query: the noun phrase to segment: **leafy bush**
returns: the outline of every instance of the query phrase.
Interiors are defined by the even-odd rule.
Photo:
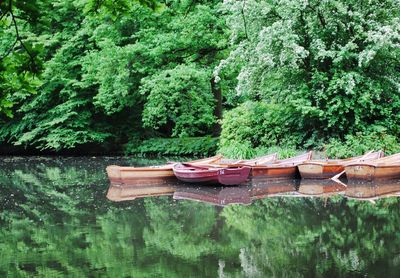
[[[344,141],[337,139],[331,139],[329,143],[326,146],[326,152],[329,157],[342,158],[354,156],[361,155],[371,150],[383,150],[386,156],[395,153],[400,152],[400,146],[398,141],[396,137],[392,135],[389,135],[384,132],[378,132],[374,131],[369,133],[357,133],[354,135],[346,135]]]
[[[278,158],[283,159],[294,156],[302,151],[297,150],[291,146],[282,146],[262,147],[252,148],[249,144],[245,143],[241,143],[236,141],[231,141],[230,144],[226,144],[225,146],[219,148],[218,152],[228,158],[237,159],[248,159],[273,153],[278,153]]]
[[[187,137],[185,138],[154,138],[145,140],[138,145],[136,141],[131,144],[125,145],[125,152],[128,154],[151,155],[181,156],[205,156],[214,155],[217,149],[218,142],[218,138],[206,137]]]
[[[284,146],[294,148],[300,146],[307,147],[311,144],[305,138],[313,138],[313,134],[304,131],[304,127],[301,122],[301,118],[295,107],[273,103],[259,102],[253,102],[249,101],[225,113],[222,123],[222,130],[220,139],[220,152],[228,154],[234,157],[250,157],[258,153],[254,148],[261,147]]]
[[[165,70],[156,75],[143,79],[143,85],[140,91],[147,96],[147,101],[144,108],[143,115],[143,126],[157,129],[164,126],[172,125],[172,135],[184,137],[198,134],[205,131],[213,125],[215,121],[213,114],[214,104],[214,99],[211,92],[210,81],[210,74],[203,70],[197,69],[193,66],[178,66],[171,70]]]

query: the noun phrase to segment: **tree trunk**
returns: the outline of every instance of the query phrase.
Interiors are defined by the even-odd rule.
[[[213,130],[213,136],[216,137],[220,135],[221,129],[220,121],[222,118],[222,95],[220,87],[216,84],[214,77],[210,80],[211,84],[211,90],[213,94],[216,104],[214,111],[214,116],[216,117],[217,121],[214,125]]]

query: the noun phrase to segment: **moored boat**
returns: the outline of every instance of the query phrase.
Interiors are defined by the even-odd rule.
[[[178,163],[174,165],[173,170],[176,177],[180,180],[185,182],[196,183],[214,184],[231,185],[237,185],[243,183],[247,181],[250,173],[251,167],[247,166],[226,167],[222,167],[217,165],[195,165],[188,163]]]
[[[121,184],[142,185],[158,183],[163,182],[175,182],[177,181],[173,172],[173,163],[168,164],[146,167],[139,167],[123,166],[111,165],[106,168],[107,174],[109,179],[112,184]],[[221,159],[223,155],[218,155],[212,157],[191,161],[189,163],[196,165],[218,163]]]
[[[346,176],[349,181],[354,180],[364,180],[368,181],[379,180],[400,179],[400,153],[393,155],[372,160],[366,161],[361,161],[349,163],[345,166]]]
[[[312,153],[311,151],[304,154],[283,160],[279,160],[274,163],[269,164],[265,165],[259,165],[253,166],[251,172],[251,176],[252,180],[260,178],[265,179],[263,178],[280,179],[295,179],[298,172],[297,167],[299,164],[309,160],[312,158]]]
[[[312,179],[327,179],[331,178],[340,173],[344,171],[344,168],[347,164],[360,161],[366,161],[373,160],[379,158],[383,156],[383,151],[378,151],[376,152],[369,152],[362,156],[345,159],[338,159],[316,160],[312,160],[304,162],[298,165],[299,173],[300,171],[301,178]]]

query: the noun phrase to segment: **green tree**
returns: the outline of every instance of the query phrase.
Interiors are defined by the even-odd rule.
[[[391,134],[398,135],[399,120],[398,115],[400,104],[398,96],[400,51],[398,45],[400,33],[400,15],[397,1],[392,0],[378,1],[292,1],[264,1],[249,0],[245,1],[225,1],[228,25],[232,31],[231,40],[233,49],[229,57],[222,61],[217,71],[226,67],[240,68],[236,92],[252,100],[278,104],[291,109],[289,130],[296,132],[300,130],[307,134],[302,144],[311,139],[314,146],[321,138],[338,137],[343,138],[344,135],[366,130],[373,125],[385,126]],[[297,126],[297,120],[301,120],[302,126]]]

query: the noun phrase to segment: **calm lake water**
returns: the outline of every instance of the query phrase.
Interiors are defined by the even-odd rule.
[[[112,158],[8,158],[2,157],[0,164],[0,277],[192,277],[328,277],[348,276],[361,277],[400,277],[400,202],[397,196],[400,191],[400,183],[375,185],[367,184],[343,186],[338,184],[294,181],[272,183],[262,181],[252,186],[222,188],[161,185],[153,187],[109,187],[105,167],[110,164],[137,165],[154,164],[156,161]]]

